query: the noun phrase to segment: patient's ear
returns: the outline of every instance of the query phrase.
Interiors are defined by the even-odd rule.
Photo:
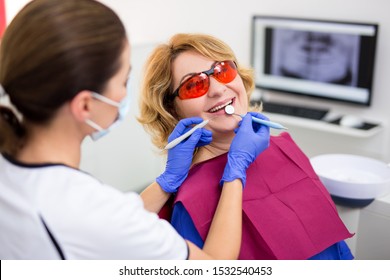
[[[90,118],[90,112],[92,104],[93,98],[91,92],[92,91],[84,90],[78,93],[70,102],[70,108],[71,112],[75,118],[76,119],[81,122],[84,122],[85,120]]]

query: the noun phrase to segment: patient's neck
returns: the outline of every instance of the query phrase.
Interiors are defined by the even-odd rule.
[[[224,134],[217,135],[219,134],[214,133],[212,142],[208,145],[199,148],[198,152],[195,155],[193,160],[193,164],[197,163],[216,157],[229,151],[230,146],[235,134],[233,133],[228,135]]]

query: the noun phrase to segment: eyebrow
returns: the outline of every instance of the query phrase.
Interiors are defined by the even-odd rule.
[[[126,84],[130,79],[132,69],[132,65],[130,65],[126,76]]]
[[[180,85],[181,85],[183,81],[187,80],[187,76],[189,78],[195,75],[202,73],[203,72],[193,72],[189,73],[183,76],[180,81],[179,84]]]
[[[133,67],[131,66],[133,65],[130,65],[128,71],[127,75],[128,77],[131,73]]]

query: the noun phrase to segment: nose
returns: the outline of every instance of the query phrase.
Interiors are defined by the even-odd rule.
[[[209,76],[210,82],[209,90],[208,91],[207,95],[210,97],[217,97],[224,94],[227,89],[226,85],[216,80],[213,76]]]

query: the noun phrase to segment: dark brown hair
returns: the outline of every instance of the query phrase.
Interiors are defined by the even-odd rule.
[[[104,5],[94,0],[34,0],[25,6],[16,16],[5,31],[0,47],[0,82],[14,107],[23,115],[23,123],[19,122],[14,114],[6,107],[0,105],[0,152],[14,153],[22,142],[28,123],[43,124],[49,122],[56,112],[65,102],[70,101],[79,91],[86,90],[102,92],[107,82],[120,68],[120,57],[126,41],[126,34],[124,26],[118,16],[110,9]]]

